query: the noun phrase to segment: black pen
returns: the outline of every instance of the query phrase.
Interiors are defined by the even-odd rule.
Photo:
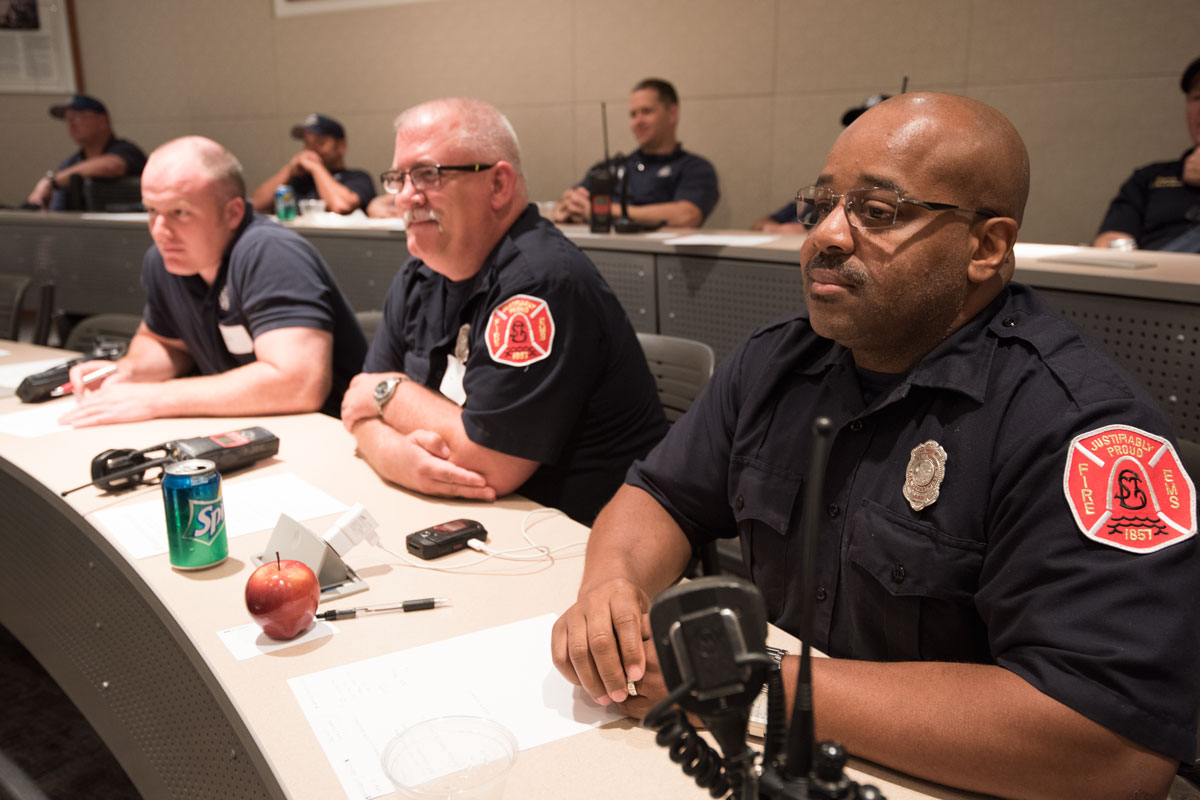
[[[452,604],[448,598],[432,598],[410,600],[391,604],[359,607],[346,609],[335,609],[322,612],[315,615],[317,619],[328,620],[340,620],[353,618],[361,614],[368,614],[398,611],[409,612],[444,607]]]

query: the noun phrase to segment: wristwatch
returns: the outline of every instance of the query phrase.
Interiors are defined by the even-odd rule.
[[[57,188],[56,180],[57,170],[48,170],[45,174],[45,176],[51,183],[53,187]]]
[[[382,416],[384,408],[393,396],[398,385],[409,379],[404,375],[395,376],[387,378],[377,384],[373,391],[373,398],[378,413]]]

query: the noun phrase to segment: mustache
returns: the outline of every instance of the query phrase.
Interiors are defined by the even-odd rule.
[[[868,275],[862,268],[849,263],[849,256],[829,253],[819,252],[804,267],[805,273],[811,269],[820,269],[834,274],[837,278],[846,282],[855,287],[859,287],[868,282]]]
[[[441,221],[440,216],[434,209],[426,207],[414,207],[405,211],[402,216],[404,222],[406,226],[412,222],[433,221],[438,223],[440,228]]]

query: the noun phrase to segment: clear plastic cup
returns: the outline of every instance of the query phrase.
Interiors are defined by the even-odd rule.
[[[463,716],[452,716],[432,719],[417,724],[396,735],[383,751],[382,764],[385,772],[403,797],[413,800],[497,800],[502,797],[505,782],[519,750],[515,736],[501,724],[484,718]]]
[[[324,199],[314,198],[304,199],[299,201],[299,208],[301,215],[308,216],[312,216],[324,213],[326,209],[326,205]]]

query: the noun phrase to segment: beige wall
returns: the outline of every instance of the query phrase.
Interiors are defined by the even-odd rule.
[[[720,173],[723,195],[709,226],[741,227],[778,206],[817,174],[844,109],[879,91],[895,92],[905,74],[911,90],[934,89],[968,94],[995,105],[1013,120],[1029,144],[1033,165],[1033,189],[1023,239],[1077,243],[1091,238],[1113,192],[1136,165],[1176,157],[1188,145],[1177,75],[1200,50],[1200,4],[1194,0],[677,0],[455,0],[277,19],[270,0],[75,0],[81,66],[87,91],[107,102],[118,133],[149,149],[170,137],[193,132],[215,137],[242,158],[251,185],[263,180],[296,150],[286,131],[312,110],[330,114],[347,125],[350,164],[377,173],[391,164],[391,120],[402,107],[437,96],[466,93],[494,102],[509,115],[520,135],[533,198],[550,200],[601,155],[598,102],[607,99],[612,148],[628,151],[633,145],[624,118],[629,86],[647,74],[675,81],[683,100],[680,136],[687,147],[711,158]],[[40,175],[72,150],[63,125],[46,114],[56,95],[6,95],[0,121],[0,203],[19,204]]]

